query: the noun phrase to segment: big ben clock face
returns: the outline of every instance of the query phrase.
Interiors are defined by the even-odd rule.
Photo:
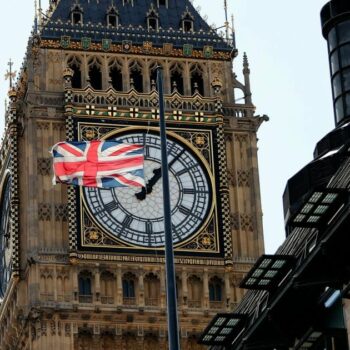
[[[12,263],[11,259],[12,253],[12,247],[10,233],[10,193],[11,179],[8,175],[3,185],[3,188],[1,197],[0,216],[0,297],[4,297],[7,287],[8,283],[10,279],[12,267]]]
[[[83,188],[83,195],[86,206],[96,224],[104,231],[130,246],[147,247],[163,247],[165,243],[163,217],[163,199],[161,165],[161,143],[159,134],[153,131],[141,130],[133,130],[113,135],[108,138],[124,142],[144,145],[145,159],[144,169],[146,186],[142,188],[132,188],[134,187],[107,189]],[[213,186],[207,165],[204,159],[183,140],[179,137],[168,135],[168,154],[171,206],[173,241],[175,245],[185,241],[197,234],[206,223],[213,209]]]

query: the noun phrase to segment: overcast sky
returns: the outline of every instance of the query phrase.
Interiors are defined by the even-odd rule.
[[[241,77],[243,51],[248,53],[251,70],[253,101],[257,108],[257,114],[268,114],[271,121],[262,125],[259,132],[259,157],[266,251],[272,254],[284,239],[282,196],[286,182],[291,176],[312,159],[312,155],[315,144],[322,136],[334,127],[332,103],[326,43],[321,34],[319,13],[326,0],[228,0],[229,14],[234,13],[237,45],[240,53],[234,64],[235,72]],[[2,1],[0,16],[0,37],[2,45],[0,57],[0,78],[6,73],[9,57],[15,62],[15,70],[19,70],[24,54],[28,37],[33,23],[34,9],[34,0]],[[209,24],[215,23],[218,27],[224,23],[223,0],[194,0],[194,5],[201,8],[200,12],[203,16],[207,15]],[[9,83],[0,79],[0,99],[5,100]],[[0,115],[0,129],[3,129],[3,113]],[[43,8],[47,8],[48,0],[42,0]]]

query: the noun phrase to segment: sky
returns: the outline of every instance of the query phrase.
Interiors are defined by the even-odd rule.
[[[257,108],[256,115],[267,114],[271,121],[262,124],[258,133],[260,179],[263,211],[265,246],[267,253],[274,253],[285,238],[282,197],[287,180],[311,160],[316,142],[334,127],[334,122],[326,42],[321,35],[319,13],[326,0],[228,0],[228,15],[234,14],[237,47],[240,55],[234,61],[234,72],[241,78],[243,53],[247,52],[250,64],[253,101]],[[14,62],[14,69],[18,71],[22,63],[34,16],[34,0],[12,0],[1,3],[0,22],[0,40],[2,47],[0,54],[0,100],[5,101],[8,89],[8,82],[3,79],[10,57]],[[224,0],[193,0],[194,5],[199,8],[202,16],[208,16],[208,23],[220,27],[224,22]],[[4,111],[0,116],[0,130],[4,129]],[[42,0],[42,8],[47,9],[48,0]]]

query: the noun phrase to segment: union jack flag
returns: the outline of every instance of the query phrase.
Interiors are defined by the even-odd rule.
[[[130,144],[114,141],[86,141],[84,142],[60,142],[53,146],[52,150],[53,160],[54,175],[53,183],[56,184],[57,182],[82,186],[91,187],[107,188],[132,186],[139,187],[145,186],[143,169],[144,161],[143,147],[140,145]]]

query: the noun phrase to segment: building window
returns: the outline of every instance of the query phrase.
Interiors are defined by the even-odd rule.
[[[210,302],[220,302],[224,299],[223,298],[222,292],[223,284],[222,280],[216,277],[215,277],[211,279],[209,283],[209,298]]]
[[[191,94],[200,93],[203,97],[204,93],[204,86],[203,75],[203,71],[200,66],[196,64],[196,65],[193,66],[191,70]]]
[[[183,96],[184,92],[183,71],[181,66],[177,64],[175,64],[170,68],[171,76],[171,91],[178,91],[181,95],[182,93]]]
[[[148,30],[158,30],[159,24],[159,16],[155,8],[154,7],[153,3],[151,3],[151,6],[149,10],[146,15],[147,19],[147,24]]]
[[[132,305],[136,304],[136,300],[135,295],[136,295],[135,290],[135,284],[136,276],[131,273],[128,273],[123,276],[122,282],[123,294],[123,300],[125,305]]]
[[[193,32],[194,30],[194,17],[189,11],[187,7],[186,10],[183,14],[182,17],[181,26],[184,33]]]
[[[115,278],[113,274],[107,271],[106,271],[101,274],[101,286],[100,290],[101,294],[101,303],[104,304],[113,304],[114,302],[114,284]]]
[[[129,65],[130,72],[130,82],[131,88],[133,88],[138,92],[143,92],[143,79],[142,68],[138,62],[134,62]]]
[[[73,57],[68,60],[68,67],[73,70],[73,76],[71,81],[72,83],[72,88],[75,89],[81,89],[82,85],[81,63],[81,62],[77,57]]]
[[[183,23],[183,30],[185,33],[189,32],[193,32],[193,21],[189,20],[184,20]]]
[[[112,15],[108,15],[108,25],[109,27],[113,27],[114,28],[118,26],[118,23],[117,16],[115,15],[110,14]]]
[[[160,294],[160,280],[155,274],[151,273],[145,276],[144,284],[145,300],[145,305],[148,306],[156,306],[159,304]]]
[[[200,308],[201,306],[202,301],[203,297],[203,284],[201,280],[198,276],[194,275],[190,276],[188,280],[189,290],[189,294],[188,307],[193,308]]]
[[[81,8],[77,4],[71,11],[71,20],[73,25],[82,24],[83,24],[83,12]]]
[[[148,29],[151,30],[158,30],[158,19],[154,17],[150,18],[148,18]]]
[[[107,24],[109,27],[116,28],[119,24],[119,16],[118,12],[114,6],[112,6],[108,9],[107,14]]]
[[[90,84],[94,90],[102,90],[102,81],[101,62],[97,59],[95,58],[90,60],[88,65],[89,67],[89,78]]]
[[[92,301],[92,282],[91,273],[87,271],[85,271],[80,273],[78,278],[79,298],[79,302],[84,303],[91,303]]]
[[[122,64],[117,60],[113,60],[109,65],[109,71],[110,81],[113,88],[117,91],[123,91],[123,83]]]

